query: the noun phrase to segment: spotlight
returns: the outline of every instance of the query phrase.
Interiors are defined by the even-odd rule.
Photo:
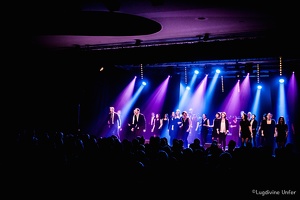
[[[137,46],[141,45],[142,41],[143,40],[138,39],[135,39],[135,45]]]
[[[280,78],[282,79],[279,79],[280,84],[281,83],[284,83],[284,79]]]
[[[209,40],[209,33],[205,33],[203,39],[203,41],[205,41]]]
[[[211,69],[211,65],[205,65],[204,68],[204,74],[208,74],[206,75],[210,74]]]
[[[236,72],[236,78],[242,78],[242,74],[239,70],[239,72]]]
[[[248,72],[249,74],[253,73],[252,64],[253,63],[246,63],[245,66],[245,71],[246,75]]]
[[[168,66],[166,69],[166,74],[171,76],[171,75],[175,74],[175,68],[172,66]]]

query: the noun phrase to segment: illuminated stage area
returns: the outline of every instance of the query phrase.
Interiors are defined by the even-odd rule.
[[[18,130],[26,129],[39,131],[87,133],[99,137],[107,137],[106,127],[107,129],[106,117],[110,106],[114,106],[116,111],[120,111],[120,116],[122,123],[122,130],[119,135],[120,139],[126,139],[128,135],[127,124],[131,119],[134,108],[138,107],[146,117],[148,127],[143,136],[148,140],[152,135],[150,125],[151,113],[158,113],[162,117],[165,113],[171,118],[171,113],[177,109],[181,112],[193,109],[193,113],[188,113],[191,118],[194,114],[199,121],[205,113],[211,126],[216,112],[225,112],[230,122],[236,117],[240,121],[242,111],[256,115],[256,120],[260,122],[264,113],[273,113],[273,118],[277,123],[279,116],[284,116],[289,128],[287,142],[295,142],[296,129],[295,125],[298,96],[298,92],[296,74],[288,67],[280,67],[280,61],[278,68],[273,67],[272,69],[264,67],[260,68],[260,64],[251,65],[250,71],[245,65],[241,65],[238,69],[229,67],[225,69],[221,64],[208,67],[204,65],[182,67],[177,71],[171,67],[162,69],[149,67],[142,64],[134,68],[125,68],[103,65],[94,66],[96,62],[87,62],[85,68],[71,69],[72,62],[66,66],[70,65],[70,71],[59,71],[60,65],[65,66],[69,57],[62,59],[59,64],[55,59],[48,64],[52,66],[45,75],[36,76],[29,73],[30,69],[22,74],[29,74],[18,78],[26,80],[36,80],[26,82],[17,88],[25,99],[16,107],[21,114],[19,119]],[[233,139],[239,146],[240,144],[237,134],[232,127],[226,141]],[[199,129],[196,133],[189,134],[189,145],[200,133]],[[161,136],[170,139],[169,134],[165,133]],[[209,136],[207,141],[211,143],[211,136]],[[37,71],[44,69],[32,68]],[[281,78],[285,82],[278,82]],[[212,127],[209,134],[211,135]]]

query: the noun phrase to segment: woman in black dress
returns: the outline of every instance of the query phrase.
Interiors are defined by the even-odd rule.
[[[239,136],[241,139],[241,147],[244,147],[247,142],[251,139],[252,131],[251,125],[246,113],[243,113],[241,116],[241,120],[239,124]]]
[[[268,113],[266,117],[266,120],[262,121],[263,122],[262,124],[261,131],[261,135],[263,138],[263,146],[269,148],[273,155],[274,148],[274,144],[275,128],[276,123],[274,119],[271,117],[273,117],[272,113]]]
[[[275,126],[275,136],[276,140],[277,148],[283,148],[285,145],[287,140],[288,132],[288,125],[287,125],[283,116],[280,116],[276,125]]]
[[[188,137],[190,132],[191,126],[192,123],[190,117],[189,119],[188,114],[185,110],[184,112],[183,110],[181,120],[181,125],[178,127],[180,128],[179,133],[179,140],[180,138],[183,142],[184,148],[188,148]]]
[[[200,142],[201,140],[201,145],[204,146],[205,144],[206,142],[207,144],[207,138],[209,131],[210,124],[206,114],[202,114],[201,127],[201,133],[200,137],[201,135],[200,139],[201,138]]]

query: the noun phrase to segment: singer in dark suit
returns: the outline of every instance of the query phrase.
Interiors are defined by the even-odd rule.
[[[135,108],[133,112],[134,112],[134,114],[131,120],[129,120],[130,124],[127,125],[130,126],[131,133],[133,133],[132,137],[131,138],[133,139],[137,137],[138,136],[142,137],[143,135],[146,131],[146,119],[144,115],[145,114],[140,113],[140,109],[139,108]]]
[[[110,109],[107,119],[108,128],[107,137],[109,137],[113,135],[118,136],[116,137],[120,138],[119,134],[119,130],[121,126],[121,122],[119,114],[116,111],[115,113],[115,108],[113,107],[108,108]]]

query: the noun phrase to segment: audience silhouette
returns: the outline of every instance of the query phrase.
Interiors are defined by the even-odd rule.
[[[199,139],[195,139],[191,145],[185,148],[182,140],[174,139],[171,146],[166,138],[151,136],[148,142],[143,136],[138,136],[131,141],[127,139],[121,140],[114,135],[107,137],[98,138],[87,133],[75,133],[51,132],[39,133],[27,131],[19,131],[9,152],[10,159],[5,165],[11,174],[11,180],[19,180],[15,182],[21,187],[45,188],[42,190],[71,191],[82,190],[86,187],[90,190],[105,191],[114,188],[116,193],[119,187],[127,188],[131,193],[140,188],[146,193],[156,190],[164,191],[169,194],[170,189],[181,189],[177,192],[189,189],[192,194],[195,189],[205,192],[222,192],[230,194],[244,193],[245,195],[251,193],[251,189],[264,190],[280,190],[284,189],[297,190],[297,184],[291,184],[291,177],[297,174],[299,167],[299,152],[295,152],[292,143],[287,143],[285,147],[276,150],[274,155],[267,147],[253,147],[250,143],[238,149],[234,140],[229,142],[227,151],[222,150],[214,140],[206,149],[201,145]],[[241,184],[242,188],[236,189]],[[251,173],[255,169],[255,174]],[[252,186],[252,182],[257,183]]]

